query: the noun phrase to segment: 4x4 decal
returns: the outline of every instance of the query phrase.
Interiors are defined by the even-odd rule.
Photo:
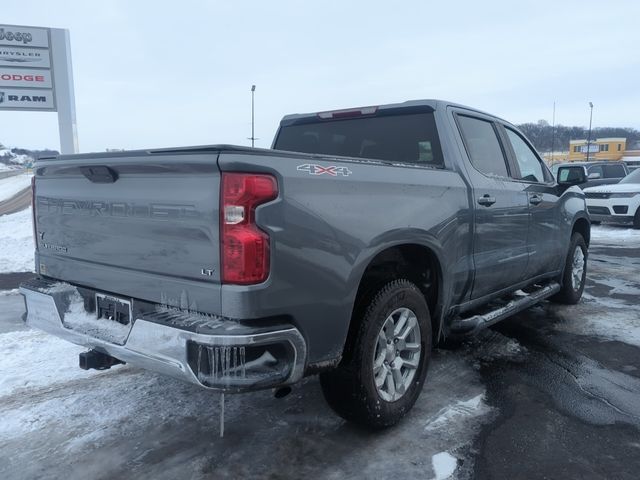
[[[352,174],[352,171],[346,167],[338,166],[325,166],[314,164],[305,164],[297,166],[298,171],[306,172],[311,175],[317,175],[315,176],[326,174],[335,177],[339,175],[344,176],[348,176]]]

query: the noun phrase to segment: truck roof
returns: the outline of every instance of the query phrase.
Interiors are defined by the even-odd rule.
[[[450,107],[455,107],[465,109],[495,118],[505,123],[510,124],[508,121],[489,113],[470,107],[450,101],[435,99],[422,99],[418,100],[410,100],[404,102],[380,105],[373,105],[339,109],[330,111],[326,111],[303,113],[285,115],[280,122],[281,126],[291,125],[297,123],[302,123],[306,120],[316,119],[324,114],[329,115],[333,113],[346,113],[352,111],[365,111],[373,109],[378,110],[392,110],[423,111],[430,108],[433,111]]]

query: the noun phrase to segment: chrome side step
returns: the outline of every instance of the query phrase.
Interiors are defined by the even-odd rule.
[[[477,314],[467,318],[456,318],[450,326],[452,334],[471,334],[490,326],[512,315],[528,308],[553,295],[560,291],[560,285],[556,282],[552,282],[528,294],[524,294],[520,296],[514,295],[506,304],[482,314]]]

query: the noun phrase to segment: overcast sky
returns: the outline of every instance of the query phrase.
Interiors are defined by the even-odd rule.
[[[630,1],[404,1],[195,1],[56,1],[2,0],[0,23],[69,28],[71,37],[80,151],[98,151],[107,148],[136,148],[219,143],[250,144],[250,86],[256,83],[256,145],[268,147],[283,114],[432,98],[448,99],[488,111],[515,123],[545,119],[551,123],[554,99],[556,103],[556,123],[588,126],[590,100],[594,103],[593,126],[640,126],[640,2]],[[56,114],[49,113],[0,112],[0,143],[31,148],[59,148]]]

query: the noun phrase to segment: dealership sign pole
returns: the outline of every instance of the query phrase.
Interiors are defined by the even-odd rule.
[[[78,153],[78,148],[74,92],[71,59],[69,33],[66,29],[0,25],[0,110],[19,111],[46,111],[57,112],[59,128],[61,153]]]

